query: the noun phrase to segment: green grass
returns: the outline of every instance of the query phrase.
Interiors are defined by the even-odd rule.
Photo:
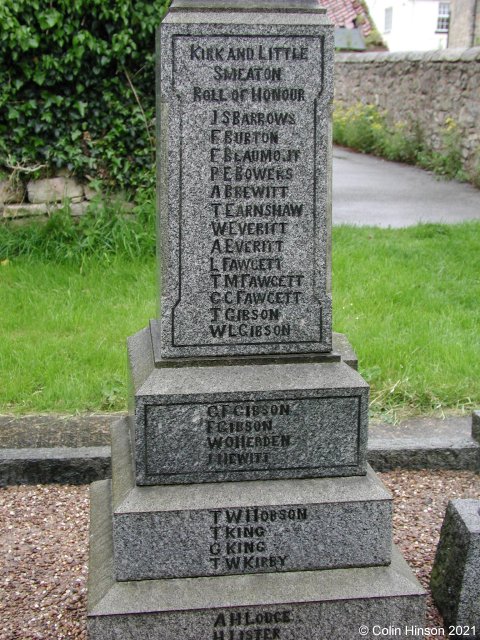
[[[401,230],[339,227],[334,230],[334,259],[333,276],[334,322],[336,330],[346,333],[358,352],[361,371],[371,385],[371,404],[375,412],[383,412],[395,417],[396,413],[415,413],[449,409],[469,410],[480,405],[480,222],[452,226],[428,224]]]
[[[334,228],[333,290],[335,330],[346,334],[358,352],[361,371],[372,386],[372,410],[391,418],[408,413],[471,409],[480,405],[480,222],[451,226],[427,225],[401,230],[342,227]],[[124,410],[126,406],[126,359],[125,338],[145,326],[155,314],[155,258],[118,256],[105,259],[91,258],[78,262],[53,263],[37,258],[11,257],[0,266],[0,411],[13,413]]]
[[[137,202],[133,209],[134,215],[127,214],[123,203],[110,195],[90,203],[87,214],[76,220],[70,214],[68,205],[51,215],[46,222],[34,222],[20,227],[9,224],[0,224],[0,260],[20,257],[35,258],[57,263],[80,264],[93,257],[100,261],[105,261],[119,255],[132,259],[155,254],[155,196],[154,189],[137,193]]]
[[[0,410],[4,412],[24,413],[35,412],[69,412],[99,410],[123,410],[126,405],[126,337],[143,327],[155,313],[155,289],[154,258],[145,261],[116,258],[111,263],[88,261],[83,267],[17,259],[0,268],[0,296],[2,303],[0,326]]]

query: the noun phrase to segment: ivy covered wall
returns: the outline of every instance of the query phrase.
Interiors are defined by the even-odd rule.
[[[154,67],[155,31],[165,12],[169,0],[116,0],[110,3],[103,0],[3,0],[0,4],[0,161],[0,172],[34,173],[41,176],[47,176],[62,170],[80,178],[99,179],[116,188],[136,189],[153,176],[151,169],[154,161]]]

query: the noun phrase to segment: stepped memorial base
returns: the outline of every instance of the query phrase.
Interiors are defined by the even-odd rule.
[[[424,592],[395,548],[390,566],[313,571],[119,582],[114,580],[114,572],[110,480],[91,485],[91,521],[89,575],[88,631],[90,640],[187,640],[326,640],[349,640],[378,637],[373,630],[374,626],[392,629],[392,635],[382,634],[382,638],[401,637],[394,629],[424,625]],[[361,626],[370,630],[363,636],[359,631]]]
[[[115,573],[118,580],[160,579],[231,574],[322,569],[389,564],[391,559],[391,496],[370,468],[367,475],[341,478],[325,478],[212,483],[207,484],[143,486],[135,486],[128,425],[128,419],[121,419],[112,428],[112,491]]]

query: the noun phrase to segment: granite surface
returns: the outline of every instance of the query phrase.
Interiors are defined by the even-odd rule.
[[[372,471],[367,476],[354,478],[224,483],[209,485],[191,485],[136,487],[133,482],[132,463],[127,420],[123,420],[114,427],[112,438],[115,571],[118,580],[133,580],[246,573],[291,571],[389,564],[391,554],[391,497]]]
[[[414,469],[452,469],[476,471],[480,469],[480,445],[472,436],[472,425],[470,416],[451,416],[445,419],[438,419],[427,417],[421,417],[403,421],[397,425],[387,424],[369,424],[368,461],[376,471],[389,471],[397,468]]]
[[[61,448],[98,447],[110,446],[110,426],[123,415],[114,413],[97,414],[89,413],[76,415],[47,414],[25,415],[0,415],[0,449],[45,448]]]
[[[440,538],[431,578],[431,587],[434,600],[448,625],[458,625],[464,627],[476,627],[476,632],[465,633],[459,637],[468,637],[472,640],[480,639],[480,500],[468,499],[456,499],[449,502],[441,531]]]
[[[56,483],[78,485],[83,485],[95,481],[110,477],[111,469],[110,446],[97,447],[66,447],[42,448],[0,449],[0,486],[7,486],[25,484],[45,484]]]
[[[253,355],[219,356],[182,358],[163,358],[161,351],[161,342],[160,323],[156,320],[151,320],[149,325],[153,347],[155,368],[170,367],[200,366],[244,364],[287,364],[297,362],[338,362],[343,361],[356,370],[358,370],[358,359],[354,350],[347,337],[343,334],[332,332],[332,352],[317,352],[297,354]]]
[[[136,476],[138,484],[159,484],[276,478],[360,475],[365,473],[368,408],[368,385],[357,372],[343,362],[321,363],[163,368],[153,368],[149,331],[142,331],[129,339],[129,361],[135,400],[135,454]]]
[[[239,0],[173,0],[169,10],[174,12],[179,10],[184,11],[192,10],[196,11],[203,10],[226,11],[232,11],[232,10],[245,12],[254,11],[271,11],[272,9],[276,12],[306,12],[325,13],[326,9],[319,4],[318,0],[242,0],[240,3]]]
[[[372,626],[405,628],[406,624],[424,627],[424,592],[399,554],[394,549],[392,565],[379,567],[265,574],[120,582],[113,580],[113,552],[109,495],[109,481],[91,485],[91,523],[88,598],[88,627],[90,640],[154,640],[178,640],[180,628],[183,640],[237,640],[250,638],[297,640],[352,640],[363,637],[378,638]],[[362,636],[358,633],[362,624],[370,629]],[[389,638],[406,636],[389,634],[381,636]]]
[[[111,414],[102,416],[35,416],[0,416],[0,485],[59,483],[83,484],[87,481],[101,480],[111,477],[110,466],[110,440],[109,425],[120,417]],[[472,428],[470,415],[440,419],[415,419],[396,425],[369,424],[367,460],[376,471],[387,471],[395,468],[418,469],[443,469],[476,470],[480,469],[480,444],[471,437]],[[47,425],[44,441],[43,436],[43,425]],[[61,442],[69,445],[60,447]]]
[[[244,13],[234,10],[245,6],[241,3],[219,3],[227,12],[173,11],[163,20],[159,33],[158,145],[159,187],[159,254],[161,258],[161,350],[163,358],[322,352],[332,351],[330,278],[331,274],[331,111],[334,49],[333,28],[324,13],[311,11],[311,3],[290,3],[302,11],[291,14],[273,11]],[[259,3],[277,9],[283,4]]]
[[[321,8],[310,0],[177,1],[158,31],[157,83],[160,336],[145,329],[128,340],[132,413],[116,425],[112,439],[112,482],[92,485],[88,604],[89,640],[133,639],[192,640],[316,640],[379,636],[375,629],[392,626],[391,638],[406,624],[424,626],[424,593],[399,554],[391,551],[391,498],[366,464],[368,385],[353,368],[332,352],[331,285],[331,117],[334,45],[333,27]],[[219,363],[211,366],[157,366],[167,360],[281,356],[309,354],[306,362]],[[311,354],[323,354],[327,362],[312,361]]]

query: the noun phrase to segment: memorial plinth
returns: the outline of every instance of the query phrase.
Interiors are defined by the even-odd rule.
[[[116,424],[112,452],[113,470],[112,497],[115,558],[115,572],[118,580],[133,580],[218,575],[240,573],[277,572],[360,566],[388,565],[391,559],[391,497],[370,469],[367,475],[358,477],[305,479],[294,481],[261,481],[212,483],[201,486],[196,484],[143,487],[136,485],[132,473],[132,459],[127,419]]]
[[[440,534],[440,538],[432,570],[430,584],[434,601],[449,628],[456,627],[456,637],[468,637],[472,640],[480,640],[480,584],[479,580],[480,566],[480,500],[470,499],[455,499],[448,503]]]
[[[368,386],[358,373],[344,362],[273,362],[199,366],[156,368],[151,360],[149,367],[131,366],[132,386],[135,390],[135,463],[137,483],[142,485],[239,480],[314,477],[365,474],[368,409]],[[152,352],[150,331],[146,329],[129,339],[130,362],[146,364],[145,351]]]
[[[175,0],[159,31],[157,77],[159,256],[160,273],[159,318],[128,340],[131,397],[129,418],[118,422],[112,432],[112,481],[93,485],[88,627],[91,640],[129,639],[244,640],[277,638],[302,640],[374,638],[372,627],[423,626],[423,591],[391,543],[391,497],[366,463],[369,387],[356,370],[356,358],[345,337],[332,333],[330,284],[331,272],[331,106],[333,95],[333,27],[315,0]],[[361,624],[371,629],[361,636]]]
[[[395,548],[390,566],[250,575],[243,575],[120,582],[114,579],[111,515],[107,480],[92,485],[89,596],[89,638],[105,640],[178,640],[179,636],[185,640],[325,640],[352,640],[363,637],[371,639],[378,636],[358,634],[360,625],[377,625],[381,628],[400,628],[406,624],[423,626],[422,591],[405,562]],[[397,636],[381,634],[390,639]]]

